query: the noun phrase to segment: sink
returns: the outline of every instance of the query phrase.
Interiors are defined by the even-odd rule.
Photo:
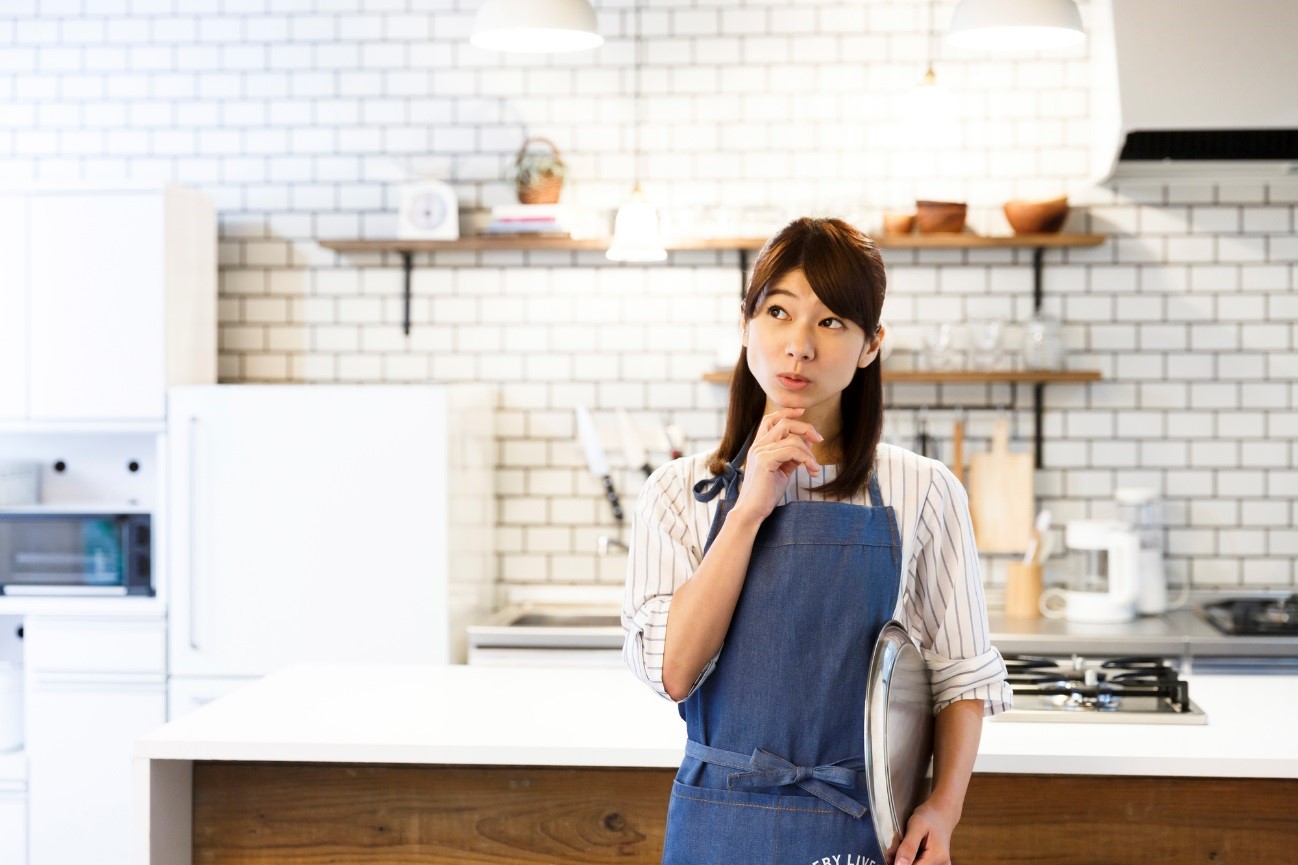
[[[586,605],[517,605],[504,608],[482,623],[469,625],[467,629],[470,659],[493,653],[504,657],[509,652],[520,650],[566,650],[559,653],[571,655],[590,652],[606,655],[611,663],[619,663],[624,637],[619,610],[615,607]]]
[[[508,625],[512,627],[579,627],[583,628],[600,627],[620,628],[622,623],[618,615],[592,615],[562,614],[538,612],[528,612],[514,619]]]

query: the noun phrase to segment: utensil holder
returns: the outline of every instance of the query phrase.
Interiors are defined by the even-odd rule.
[[[1008,617],[1019,618],[1040,618],[1040,612],[1038,604],[1042,589],[1042,578],[1043,566],[1039,564],[1027,564],[1020,562],[1011,562],[1006,565],[1005,613]]]

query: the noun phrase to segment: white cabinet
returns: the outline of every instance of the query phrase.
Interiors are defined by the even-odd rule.
[[[7,266],[0,289],[0,419],[46,422],[81,421],[162,421],[165,416],[165,390],[171,384],[215,382],[216,363],[216,229],[213,205],[203,195],[179,186],[95,190],[47,189],[0,193],[0,249]]]
[[[168,707],[167,718],[168,722],[188,714],[240,688],[257,681],[255,677],[172,677],[168,683]]]
[[[466,624],[491,611],[494,586],[494,393],[482,386],[403,386],[223,385],[172,389],[168,409],[169,675],[255,677],[296,662],[412,663],[464,662]]]
[[[24,198],[0,194],[0,261],[4,261],[4,268],[0,275],[0,421],[25,418],[27,411],[27,226]]]
[[[25,669],[27,717],[29,864],[34,865],[93,862],[97,865],[128,865],[132,857],[133,740],[166,722],[166,703],[164,623],[161,619],[89,619],[29,617],[24,626],[26,638]]]
[[[27,865],[27,781],[26,756],[23,750],[0,752],[0,865]]]
[[[27,865],[27,823],[25,787],[0,783],[0,865]]]

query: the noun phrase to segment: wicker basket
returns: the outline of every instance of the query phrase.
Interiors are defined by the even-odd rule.
[[[563,182],[563,176],[548,173],[539,175],[536,182],[530,185],[524,183],[518,174],[529,145],[536,141],[546,145],[553,151],[555,162],[561,167],[565,166],[560,156],[557,146],[545,137],[530,137],[524,141],[519,150],[514,164],[517,196],[521,204],[546,204],[558,202]]]

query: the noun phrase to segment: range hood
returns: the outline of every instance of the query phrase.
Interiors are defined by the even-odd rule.
[[[1298,172],[1298,0],[1094,0],[1091,6],[1092,112],[1094,124],[1091,170],[1097,184],[1132,178],[1214,177],[1275,179]]]

